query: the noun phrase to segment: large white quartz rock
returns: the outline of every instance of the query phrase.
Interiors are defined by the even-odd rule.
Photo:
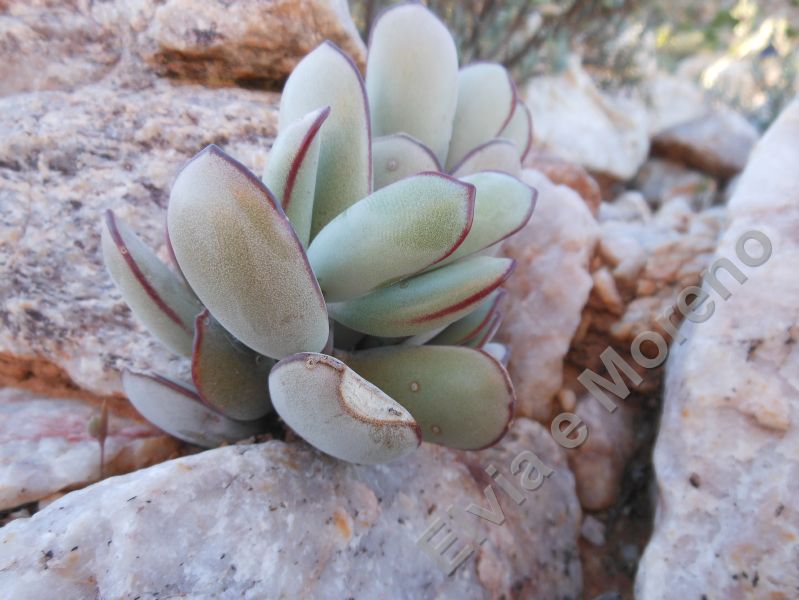
[[[592,281],[588,270],[599,228],[587,205],[575,191],[563,185],[556,185],[540,172],[528,169],[523,172],[523,180],[538,191],[538,199],[532,218],[526,227],[507,241],[503,247],[505,254],[517,261],[516,272],[504,285],[509,293],[506,313],[498,339],[512,348],[509,369],[517,391],[516,413],[543,421],[549,418],[554,396],[562,386],[563,361],[580,320],[582,311],[592,286]]]
[[[62,383],[48,380],[48,373],[57,372],[84,391],[99,395],[120,394],[119,370],[128,367],[184,374],[185,363],[166,350],[136,322],[103,267],[100,249],[100,224],[104,210],[111,208],[169,263],[164,241],[165,211],[171,181],[184,162],[212,142],[260,173],[276,125],[277,94],[234,89],[213,90],[193,85],[174,85],[161,80],[141,90],[120,89],[108,83],[88,85],[75,92],[35,92],[0,98],[0,296],[0,384],[16,384],[19,380],[46,379],[39,388],[58,388]],[[28,368],[29,363],[49,363],[58,369]]]
[[[799,591],[799,427],[799,276],[799,101],[793,102],[758,144],[729,204],[730,224],[718,247],[716,256],[731,259],[749,279],[742,285],[723,273],[719,276],[732,293],[726,302],[710,290],[716,312],[703,324],[686,323],[681,332],[688,341],[675,347],[668,366],[662,421],[654,455],[659,494],[655,530],[641,563],[636,580],[636,597],[645,600],[669,597],[698,598],[796,598]],[[755,229],[769,237],[774,252],[764,265],[745,267],[736,254],[736,244],[744,232]],[[756,258],[762,250],[755,241],[745,245]]]
[[[226,447],[167,462],[66,495],[29,519],[17,519],[0,530],[0,589],[6,598],[189,598],[480,598],[515,597],[548,599],[581,597],[581,572],[577,554],[580,511],[563,453],[542,426],[522,418],[498,447],[477,453],[460,453],[425,444],[417,452],[394,464],[374,467],[353,466],[324,456],[302,443],[273,442]],[[488,539],[450,576],[416,543],[428,526],[452,505],[465,509],[472,503],[489,508],[483,489],[490,484],[506,518],[498,525],[466,513],[451,555],[484,536]],[[519,507],[483,470],[491,464],[518,488],[520,479],[510,474],[512,460],[525,450],[536,453],[554,472]]]
[[[76,400],[46,398],[11,388],[0,389],[0,510],[11,508],[42,499],[55,493],[84,486],[97,480],[100,473],[100,448],[97,440],[89,436],[88,421],[98,413],[97,409]],[[111,415],[105,446],[104,474],[108,476],[123,473],[160,462],[177,453],[178,442],[151,427],[126,418]]]
[[[612,97],[599,90],[586,72],[575,62],[563,75],[533,78],[527,87],[526,101],[532,113],[537,143],[560,157],[616,179],[625,180],[632,178],[646,158],[649,150],[649,139],[646,110],[641,102],[630,98]]]

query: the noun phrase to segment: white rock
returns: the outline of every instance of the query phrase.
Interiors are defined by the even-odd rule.
[[[648,115],[648,127],[650,135],[654,135],[665,129],[704,115],[708,110],[709,104],[702,91],[696,83],[687,78],[658,72],[650,81],[646,82],[644,86]]]
[[[558,156],[614,178],[624,180],[632,178],[646,158],[649,150],[649,139],[645,107],[633,98],[612,97],[600,91],[579,64],[573,62],[563,75],[533,78],[527,88],[526,101],[532,113],[537,142]]]
[[[686,324],[681,331],[689,340],[674,350],[668,366],[663,414],[654,456],[659,492],[658,512],[653,536],[642,560],[636,580],[636,597],[645,600],[662,598],[664,589],[673,597],[746,598],[796,598],[799,587],[799,512],[795,509],[799,487],[799,355],[799,280],[796,269],[799,253],[799,101],[793,102],[759,143],[739,183],[729,207],[731,222],[717,249],[717,256],[731,259],[750,279],[742,284],[723,278],[732,295],[724,302],[711,291],[716,313],[700,325]],[[760,267],[744,267],[736,256],[736,242],[746,230],[757,230],[767,235],[773,245],[773,256]],[[757,244],[749,244],[752,255],[757,255]]]
[[[506,242],[503,248],[506,254],[517,261],[517,269],[506,284],[509,294],[504,324],[497,338],[511,348],[509,368],[516,389],[518,414],[543,420],[549,417],[554,395],[560,390],[562,382],[563,359],[579,323],[582,310],[592,286],[588,265],[598,233],[598,225],[580,196],[569,187],[552,184],[542,173],[526,169],[523,173],[524,181],[538,190],[538,199],[532,218],[525,228]]]
[[[542,426],[520,419],[500,447],[476,453],[461,454],[428,444],[399,464],[362,468],[325,457],[302,443],[269,442],[261,445],[232,446],[174,460],[68,494],[29,519],[17,519],[0,530],[0,588],[6,598],[57,598],[61,599],[159,597],[221,598],[481,598],[517,595],[526,598],[576,598],[581,596],[581,574],[576,547],[581,517],[564,455]],[[471,503],[488,506],[482,490],[491,483],[507,520],[496,525],[467,514],[451,554],[483,535],[488,539],[449,577],[416,543],[430,523],[451,505],[464,509]],[[525,449],[535,452],[554,472],[518,507],[482,470],[491,463],[517,487],[518,479],[510,475],[511,460]]]
[[[0,511],[41,499],[60,491],[81,487],[97,480],[99,473],[100,448],[97,440],[89,436],[87,427],[90,419],[99,412],[97,408],[75,400],[45,398],[20,390],[5,388],[0,391]],[[149,426],[132,420],[111,415],[105,447],[105,475],[116,475],[157,463],[176,454],[179,443]]]

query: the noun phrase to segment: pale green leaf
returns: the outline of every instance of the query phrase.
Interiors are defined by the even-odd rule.
[[[452,173],[454,177],[460,178],[484,171],[495,171],[504,172],[517,177],[521,175],[521,165],[519,157],[519,152],[516,145],[513,141],[501,138],[495,138],[477,147],[466,155],[461,162],[453,168]]]
[[[419,427],[409,412],[382,391],[347,367],[344,363],[330,356],[316,353],[302,353],[283,359],[274,367],[269,378],[269,388],[275,409],[288,426],[319,450],[337,458],[358,464],[378,464],[392,461],[414,450],[422,442]]]
[[[270,192],[251,172],[212,145],[189,162],[180,173],[172,189],[168,211],[169,236],[181,269],[194,291],[224,328],[256,352],[275,359],[303,350],[323,348],[328,336],[328,322],[325,304],[302,247],[290,223]]]
[[[379,136],[397,133],[405,133],[419,140],[433,150],[440,162],[444,162],[448,150],[457,100],[458,59],[454,42],[448,30],[435,15],[420,4],[406,4],[385,11],[375,23],[370,36],[366,82],[371,107],[374,135]]]
[[[353,370],[379,387],[407,409],[422,428],[422,440],[458,449],[475,450],[490,446],[498,442],[506,432],[513,414],[514,394],[510,379],[503,366],[492,357],[481,351],[463,347],[447,346],[419,346],[386,348],[353,353],[341,357]]]
[[[347,209],[327,225],[312,242],[308,250],[309,261],[329,303],[358,297],[382,285],[415,273],[450,256],[465,238],[471,226],[474,207],[474,187],[439,173],[428,173],[407,178],[381,189]]]
[[[378,190],[404,178],[424,172],[441,171],[441,167],[431,150],[415,139],[405,134],[396,134],[375,139],[373,143],[374,187]]]

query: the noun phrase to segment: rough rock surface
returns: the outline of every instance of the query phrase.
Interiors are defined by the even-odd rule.
[[[84,403],[71,400],[45,398],[11,388],[0,389],[0,510],[11,508],[44,498],[60,491],[79,488],[98,479],[100,451],[97,440],[89,436],[87,428],[90,418],[98,412]],[[160,462],[175,455],[179,444],[173,439],[142,423],[111,415],[105,447],[104,475],[108,476],[128,472]]]
[[[563,75],[533,78],[527,88],[526,101],[532,113],[537,143],[559,157],[616,179],[626,180],[632,178],[647,156],[649,149],[649,138],[645,108],[642,103],[626,98],[608,96],[598,89],[584,70],[577,64],[573,64]]]
[[[669,362],[662,420],[654,456],[659,495],[655,532],[641,563],[636,582],[637,597],[643,600],[661,598],[665,589],[676,597],[771,598],[796,598],[799,590],[799,514],[795,505],[799,489],[799,428],[796,417],[799,406],[799,280],[796,275],[799,247],[799,101],[793,102],[759,143],[729,205],[730,224],[719,245],[716,255],[732,260],[749,278],[743,285],[726,278],[731,296],[724,302],[710,289],[716,312],[702,324],[687,323],[681,330],[688,340],[674,351]],[[742,233],[755,229],[769,237],[774,251],[766,263],[756,267],[745,267],[737,256],[736,245]],[[747,245],[752,256],[759,256],[761,249],[755,241]]]
[[[326,458],[302,443],[269,442],[261,445],[233,446],[174,460],[69,494],[28,519],[17,519],[0,530],[0,586],[8,597],[117,598],[182,596],[227,598],[300,597],[416,598],[423,597],[483,598],[487,597],[580,598],[581,588],[576,548],[581,516],[563,453],[539,424],[520,419],[499,448],[463,455],[427,444],[399,464],[364,468]],[[499,526],[466,514],[453,553],[478,536],[487,535],[487,541],[449,577],[416,543],[432,520],[452,505],[465,508],[470,503],[488,506],[482,490],[492,482],[482,470],[491,463],[510,479],[510,462],[524,450],[534,451],[555,472],[519,507],[494,482],[493,486],[507,521]]]
[[[581,166],[564,160],[549,154],[534,149],[526,160],[524,167],[544,173],[549,180],[558,185],[564,185],[571,188],[578,193],[588,206],[592,214],[596,217],[602,199],[599,185],[593,177]]]
[[[721,178],[729,178],[741,171],[746,164],[750,153],[759,136],[757,130],[743,117],[730,109],[709,112],[704,115],[673,126],[658,133],[652,140],[653,150],[656,154],[685,164],[699,170]]]
[[[138,326],[103,269],[99,248],[99,221],[105,209],[112,208],[167,260],[163,239],[164,218],[169,186],[181,164],[208,144],[215,143],[259,173],[276,128],[276,94],[233,89],[210,90],[190,85],[174,85],[161,81],[141,90],[121,90],[103,83],[86,86],[74,92],[43,92],[13,95],[0,100],[0,186],[0,298],[0,380],[6,384],[31,377],[30,361],[47,361],[62,369],[75,385],[100,396],[120,392],[118,370],[127,366],[178,373],[186,367]]]
[[[538,200],[533,216],[527,226],[504,244],[504,252],[517,261],[517,270],[505,285],[509,293],[503,326],[497,339],[510,345],[511,351],[509,370],[515,384],[517,397],[516,413],[545,421],[551,416],[553,397],[562,386],[563,361],[592,285],[588,269],[598,232],[597,224],[581,197],[568,187],[554,184],[538,171],[524,170],[523,180],[538,190]]]
[[[273,86],[284,79],[301,58],[325,39],[332,39],[363,65],[366,49],[351,20],[345,0],[227,0],[223,2],[207,2],[200,0],[114,0],[103,2],[44,0],[5,0],[0,18],[0,96],[27,91],[69,89],[81,84],[95,82],[111,74],[124,83],[138,82],[152,78],[152,72],[213,85]]]
[[[677,198],[684,198],[688,199],[693,209],[698,211],[708,208],[715,202],[718,192],[718,186],[716,180],[705,174],[687,169],[684,165],[670,161],[651,157],[642,167],[636,177],[635,186],[644,196],[651,207],[655,209]]]
[[[709,103],[703,92],[696,83],[687,77],[681,77],[664,73],[658,73],[645,83],[643,92],[645,97],[648,115],[647,119],[650,135],[655,135],[666,129],[705,115],[709,109]]]

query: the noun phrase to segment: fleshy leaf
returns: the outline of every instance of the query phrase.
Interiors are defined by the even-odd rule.
[[[484,324],[476,335],[465,342],[464,345],[475,348],[481,348],[491,341],[498,331],[503,319],[503,313],[496,309],[491,315],[490,321]]]
[[[320,146],[320,129],[330,113],[330,107],[325,107],[312,112],[285,127],[278,135],[271,149],[262,179],[265,184],[280,202],[281,206],[291,222],[301,242],[305,247],[309,244]]]
[[[434,345],[462,345],[477,337],[485,327],[490,324],[506,292],[502,289],[498,289],[481,302],[476,309],[466,316],[450,325],[443,331],[429,342]]]
[[[136,317],[163,343],[170,349],[185,356],[191,356],[194,317],[204,309],[192,291],[185,285],[180,276],[171,271],[124,223],[118,221],[110,209],[106,212],[102,233],[102,249],[106,267],[118,289]]]
[[[196,391],[189,386],[160,375],[137,373],[126,371],[123,375],[123,387],[129,399],[139,413],[152,423],[167,433],[189,443],[204,447],[214,447],[224,443],[234,442],[257,434],[263,431],[264,424],[260,421],[235,421],[216,412],[202,403]]]
[[[518,148],[513,141],[500,138],[495,138],[477,147],[466,155],[462,161],[453,168],[452,175],[459,178],[483,171],[497,171],[504,172],[517,177],[521,175],[521,166]]]
[[[240,420],[253,420],[264,416],[272,409],[268,394],[268,375],[275,361],[256,353],[233,338],[206,310],[196,317],[194,347],[192,359],[192,378],[198,394],[203,402],[230,418]]]
[[[352,60],[330,41],[322,44],[302,59],[291,74],[284,87],[280,102],[279,125],[281,130],[290,123],[317,109],[327,106],[331,108],[330,116],[321,127],[320,134],[321,141],[315,191],[311,238],[332,219],[349,206],[372,192],[371,139],[368,103],[362,77]]]
[[[394,460],[414,450],[422,442],[419,427],[409,412],[378,388],[357,374],[336,358],[319,353],[301,353],[283,359],[273,369],[269,379],[269,388],[275,409],[288,426],[316,448],[339,459],[361,464],[379,464]]]
[[[376,192],[360,201],[335,218],[314,239],[308,250],[308,258],[328,302],[335,302],[358,297],[382,285],[415,273],[450,256],[465,238],[472,224],[475,187],[438,173],[427,173],[401,180]]]
[[[510,139],[515,142],[519,152],[520,162],[523,162],[531,150],[533,141],[533,129],[532,116],[530,111],[526,104],[521,100],[517,100],[513,114],[511,118],[498,137]]]
[[[417,140],[405,134],[397,134],[374,139],[373,144],[374,188],[378,190],[404,178],[424,172],[441,171],[441,166],[432,151]]]
[[[213,145],[188,162],[178,176],[172,190],[168,212],[169,235],[182,271],[195,292],[222,326],[244,344],[263,355],[278,358],[303,350],[323,347],[328,337],[328,322],[325,304],[300,242],[285,214],[267,188],[248,170]]]
[[[371,110],[374,135],[379,136],[404,132],[419,140],[431,149],[442,163],[446,159],[457,102],[458,59],[454,42],[448,30],[435,15],[420,4],[407,4],[387,10],[376,20],[370,35],[366,81]]]
[[[374,336],[393,337],[412,336],[450,324],[472,311],[476,305],[502,284],[512,271],[514,264],[510,258],[473,257],[408,279],[377,290],[366,296],[348,301],[329,305],[331,316],[348,327]]]
[[[481,172],[461,179],[476,187],[475,216],[471,229],[462,244],[448,257],[440,262],[442,266],[492,246],[523,228],[531,217],[536,202],[537,191],[518,179],[505,173],[493,172]]]
[[[515,85],[504,67],[496,63],[481,62],[473,64],[461,69],[458,78],[458,100],[451,141],[446,166],[449,172],[474,148],[495,137],[504,129],[511,118],[516,105],[517,97]]]
[[[419,346],[386,348],[358,352],[341,357],[353,370],[379,387],[408,409],[421,427],[423,440],[459,449],[474,450],[490,446],[499,441],[507,430],[513,413],[514,393],[510,379],[504,367],[492,357],[481,351],[469,348],[452,346]]]

